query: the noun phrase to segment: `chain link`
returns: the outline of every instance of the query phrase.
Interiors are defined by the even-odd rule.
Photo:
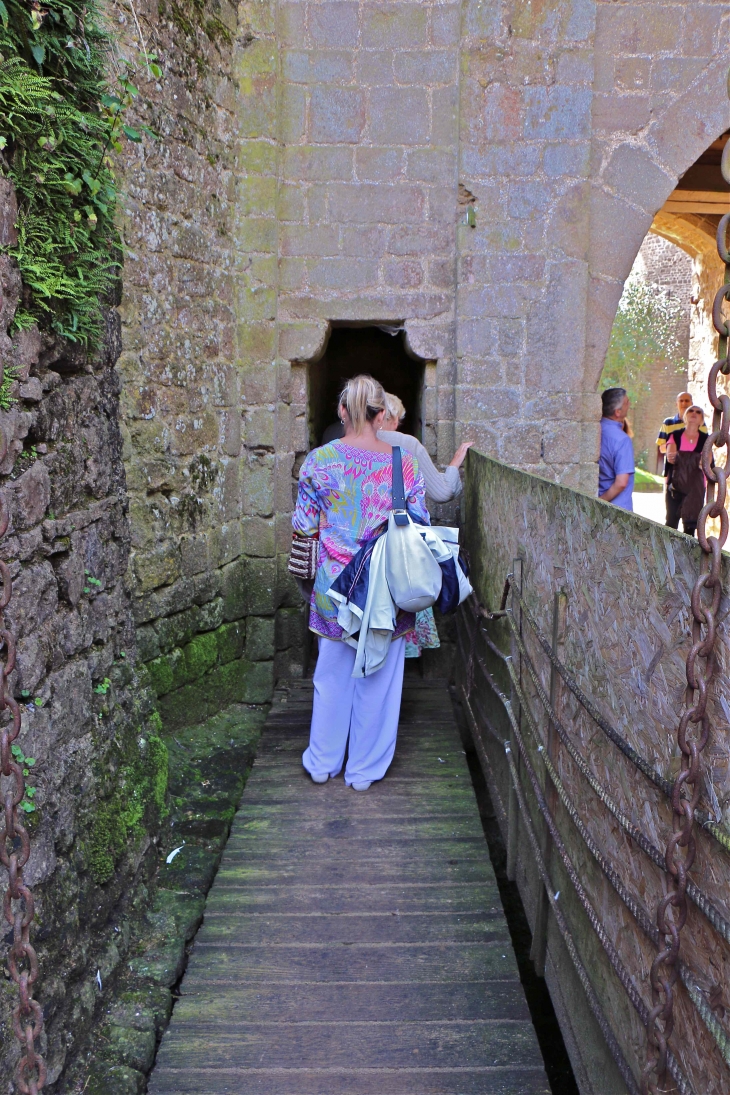
[[[30,929],[35,912],[33,895],[23,879],[23,870],[30,856],[30,837],[20,819],[19,808],[26,791],[23,768],[13,756],[12,747],[20,733],[21,721],[19,705],[10,693],[7,681],[16,664],[16,642],[5,625],[4,614],[12,596],[12,581],[8,565],[0,559],[0,648],[5,654],[4,662],[0,661],[0,717],[6,720],[0,731],[0,775],[6,778],[0,822],[0,864],[8,873],[8,885],[3,898],[3,913],[14,934],[8,957],[9,972],[18,989],[19,1001],[13,1012],[13,1029],[23,1051],[15,1074],[20,1095],[37,1095],[46,1085],[46,1065],[36,1048],[44,1023],[41,1007],[33,997],[33,990],[38,977],[38,957],[30,941]],[[6,534],[9,522],[7,493],[0,491],[0,540]],[[0,462],[7,453],[8,443],[4,431],[0,428]],[[4,368],[0,361],[0,385]]]
[[[706,502],[698,518],[697,535],[703,554],[700,571],[691,595],[692,644],[686,660],[685,708],[678,725],[677,740],[681,753],[681,768],[672,788],[673,832],[664,852],[671,885],[657,909],[656,921],[661,941],[650,972],[653,1005],[647,1020],[649,1054],[642,1076],[642,1095],[658,1095],[667,1076],[668,1042],[673,1030],[674,991],[679,972],[680,934],[687,918],[687,883],[696,853],[694,830],[695,812],[701,791],[700,756],[709,738],[710,724],[707,706],[709,687],[716,668],[715,640],[717,614],[722,593],[721,553],[728,537],[728,515],[726,507],[727,479],[726,467],[713,462],[713,448],[725,449],[725,465],[730,455],[730,397],[717,391],[717,375],[730,373],[730,359],[727,355],[728,326],[723,314],[723,305],[730,297],[730,253],[726,244],[730,213],[721,218],[717,233],[718,254],[726,266],[725,282],[716,293],[712,308],[713,323],[721,339],[721,351],[726,354],[713,364],[708,380],[708,396],[713,408],[713,426],[703,448],[701,463],[707,482]],[[726,143],[721,166],[724,179],[730,184],[730,142]],[[707,521],[720,519],[719,535],[708,535]]]

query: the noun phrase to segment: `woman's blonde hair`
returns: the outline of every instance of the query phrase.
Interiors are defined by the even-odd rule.
[[[349,380],[340,394],[339,403],[346,409],[356,434],[360,434],[367,422],[372,422],[379,412],[386,410],[385,393],[381,384],[371,376],[365,374],[361,374]]]
[[[685,424],[687,424],[687,417],[690,412],[699,412],[702,416],[702,422],[704,425],[705,419],[705,413],[704,409],[700,405],[692,404],[684,413],[682,417]]]
[[[386,418],[394,418],[400,423],[406,414],[405,406],[398,396],[386,392],[384,396],[385,400],[386,414]]]

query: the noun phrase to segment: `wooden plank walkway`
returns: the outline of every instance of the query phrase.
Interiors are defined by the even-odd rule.
[[[256,761],[213,888],[169,1028],[162,1041],[149,1095],[549,1095],[550,1090],[525,1000],[446,686],[417,680],[405,687],[397,754],[386,779],[363,794],[346,788],[341,778],[315,786],[300,767],[311,711],[311,683],[297,682],[278,689]]]

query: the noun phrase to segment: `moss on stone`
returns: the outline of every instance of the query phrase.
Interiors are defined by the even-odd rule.
[[[183,648],[188,681],[194,681],[203,676],[210,668],[216,664],[218,656],[218,646],[215,632],[208,632],[197,636]]]
[[[146,732],[140,729],[129,744],[126,757],[116,771],[104,774],[99,782],[111,782],[112,791],[97,807],[91,822],[86,851],[86,858],[91,876],[97,884],[104,885],[112,878],[116,865],[130,841],[139,841],[145,829],[144,821],[155,826],[165,813],[168,776],[168,753],[166,744],[159,735],[161,724],[157,713],[148,720]]]
[[[100,1055],[109,1060],[118,1062],[138,1072],[147,1073],[151,1068],[154,1060],[156,1041],[154,1030],[142,1031],[111,1023],[102,1029],[100,1043]]]
[[[159,699],[159,708],[166,730],[172,730],[204,720],[207,716],[209,708],[207,683],[205,679],[194,682],[167,694]]]
[[[151,685],[158,697],[170,691],[173,687],[173,673],[168,657],[163,655],[154,659],[147,663],[147,669]]]
[[[243,653],[246,630],[246,625],[244,619],[223,625],[215,632],[218,646],[218,658],[222,666],[241,657]]]

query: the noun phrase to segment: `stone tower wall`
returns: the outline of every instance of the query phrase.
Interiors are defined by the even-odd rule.
[[[132,532],[129,580],[132,591],[140,661],[146,664],[163,719],[169,728],[196,721],[232,702],[264,703],[272,689],[274,636],[273,495],[262,481],[268,457],[261,451],[250,457],[242,444],[250,402],[236,352],[236,318],[243,295],[240,270],[252,262],[246,241],[237,239],[236,227],[245,188],[237,170],[241,121],[234,65],[252,42],[246,19],[226,2],[188,9],[173,3],[145,3],[136,11],[147,47],[159,55],[164,72],[162,82],[141,82],[138,115],[160,138],[127,148],[122,166],[126,187],[123,223],[126,250],[121,307],[123,350],[120,360],[123,425]],[[128,53],[140,51],[139,33],[130,11],[122,24]]]

